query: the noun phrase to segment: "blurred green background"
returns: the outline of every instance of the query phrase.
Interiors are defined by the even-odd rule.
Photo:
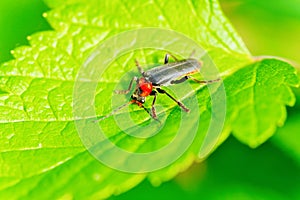
[[[112,199],[214,199],[300,199],[300,103],[300,93],[299,89],[295,91],[299,100],[294,108],[288,108],[289,116],[286,125],[278,131],[272,139],[256,149],[251,149],[231,137],[223,144],[204,162],[200,164],[196,164],[186,172],[182,173],[173,180],[165,183],[158,187],[153,187],[146,181],[133,189]],[[252,54],[256,56],[267,55],[283,57],[292,61],[297,65],[300,61],[300,0],[279,0],[275,1],[267,0],[221,0],[221,5],[225,13],[245,42]],[[42,18],[42,13],[48,10],[47,6],[40,0],[1,0],[0,5],[0,63],[13,58],[9,51],[19,46],[28,44],[26,37],[38,31],[51,30],[51,26]]]

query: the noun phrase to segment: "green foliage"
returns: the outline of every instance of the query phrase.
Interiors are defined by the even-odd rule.
[[[33,199],[50,197],[55,198],[106,198],[113,194],[119,194],[133,187],[147,177],[154,185],[170,179],[191,165],[197,158],[199,148],[203,139],[203,134],[209,124],[204,124],[204,128],[199,130],[195,142],[181,158],[166,168],[147,174],[129,174],[113,170],[94,159],[82,145],[73,122],[72,109],[72,98],[74,82],[78,71],[87,57],[100,42],[117,33],[134,28],[151,26],[169,28],[181,32],[193,39],[207,50],[224,76],[224,82],[228,98],[227,119],[219,145],[233,131],[234,135],[243,142],[253,146],[261,144],[273,134],[277,125],[282,125],[286,116],[285,105],[293,106],[295,99],[290,87],[299,84],[293,67],[281,61],[275,60],[252,61],[248,50],[223,15],[217,2],[205,0],[199,1],[188,1],[187,5],[179,1],[128,2],[122,1],[90,1],[70,0],[63,3],[59,1],[47,1],[53,9],[45,15],[54,30],[35,34],[30,39],[30,46],[20,47],[14,50],[15,59],[0,66],[0,167],[0,196],[4,199]],[[144,145],[145,150],[150,150],[153,145],[161,145],[171,136],[172,130],[168,129],[152,140],[145,140],[140,143],[129,143],[129,138],[125,136],[119,142],[125,148]],[[197,97],[204,105],[199,107],[202,115],[208,118],[211,114],[209,108],[210,103],[207,87],[197,89]],[[101,95],[110,96],[111,90],[98,96],[97,111],[107,111],[111,109],[101,102]],[[114,88],[109,83],[117,83],[122,72],[121,70],[108,78],[107,89]],[[127,70],[133,69],[129,58],[114,64]],[[155,53],[141,54],[141,59],[147,60]],[[168,124],[174,124],[175,119],[169,119]],[[118,134],[113,128],[112,137]],[[169,112],[178,112],[175,107]],[[182,24],[182,18],[187,20]],[[267,119],[263,116],[273,116]]]
[[[300,163],[300,147],[298,142],[300,138],[299,132],[300,116],[299,112],[300,110],[300,88],[295,88],[294,91],[296,95],[296,105],[291,109],[289,109],[288,116],[287,120],[284,126],[284,127],[278,129],[278,130],[272,139],[272,142],[278,146],[279,147],[293,159],[299,163]]]
[[[238,31],[240,35],[253,55],[267,55],[278,56],[300,63],[299,49],[297,41],[300,34],[300,13],[299,0],[291,0],[287,1],[283,0],[277,0],[275,4],[272,0],[266,0],[262,1],[258,0],[220,0],[223,9],[225,14],[231,21],[231,22]]]
[[[251,149],[240,143],[231,136],[206,160],[201,163],[193,165],[189,170],[181,174],[171,181],[165,183],[160,187],[152,187],[146,180],[130,191],[115,197],[111,197],[110,199],[122,200],[135,199],[151,200],[152,199],[179,199],[194,200],[199,198],[204,199],[222,200],[223,199],[238,199],[249,200],[247,199],[270,200],[299,199],[300,197],[299,189],[300,185],[299,179],[300,175],[299,164],[293,161],[289,155],[288,155],[269,140],[260,147],[255,149]],[[298,141],[294,139],[295,143]]]

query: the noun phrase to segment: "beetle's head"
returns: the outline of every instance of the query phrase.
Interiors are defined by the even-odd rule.
[[[138,93],[138,88],[132,95],[131,97],[132,99],[137,101],[138,102],[143,103],[141,104],[145,103],[146,97],[142,96],[139,96]]]
[[[142,78],[139,79],[138,84],[139,96],[145,97],[150,95],[153,89],[152,83],[147,81],[148,80],[144,80],[146,79],[142,77]]]
[[[138,86],[134,93],[132,94],[131,98],[134,100],[136,100],[141,103],[145,103],[146,97],[147,95],[148,97],[151,93],[153,88],[152,83],[145,80],[145,77],[144,79],[143,77],[138,80]]]

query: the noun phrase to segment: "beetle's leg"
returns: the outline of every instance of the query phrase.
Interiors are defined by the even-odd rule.
[[[157,92],[156,91],[152,91],[150,95],[153,96],[154,96],[152,103],[151,109],[152,113],[152,117],[155,118],[157,118],[156,111],[154,106],[156,101],[157,96]]]
[[[137,67],[139,72],[143,75],[144,71],[141,67],[137,59],[135,59],[135,63]]]
[[[190,76],[184,76],[188,79],[190,79],[198,83],[211,83],[216,82],[220,80],[220,78],[212,80],[198,80]]]
[[[169,83],[174,84],[178,84],[184,82],[185,81],[190,77],[185,76],[180,79],[176,80],[173,80]]]
[[[160,120],[157,119],[156,115],[156,113],[154,117],[152,113],[150,113],[150,112],[146,107],[145,108],[143,104],[139,104],[139,106],[143,108],[151,117],[152,118],[160,123],[161,126],[161,124]]]
[[[183,82],[187,80],[188,79],[190,79],[198,83],[211,83],[216,82],[220,80],[220,78],[212,80],[206,80],[208,81],[204,80],[198,80],[190,76],[185,76],[180,79],[171,81],[171,84],[178,84]]]
[[[126,94],[131,90],[133,82],[136,81],[137,83],[138,78],[134,76],[130,82],[129,86],[127,90],[116,90],[114,91],[116,95],[117,94]]]
[[[169,60],[169,54],[166,54],[164,60],[164,64],[167,64]]]
[[[178,62],[179,60],[173,55],[169,53],[168,52],[165,56],[164,60],[164,64],[167,64],[169,61],[169,56],[171,56],[174,60]]]
[[[184,104],[177,100],[172,96],[164,90],[160,88],[156,88],[156,90],[160,93],[165,94],[178,104],[185,112],[189,112],[190,110],[184,106]]]

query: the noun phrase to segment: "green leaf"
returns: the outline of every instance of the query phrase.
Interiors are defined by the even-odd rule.
[[[230,124],[234,136],[244,143],[248,144],[252,147],[256,147],[264,142],[274,134],[277,126],[283,126],[286,116],[286,112],[285,105],[292,106],[295,104],[295,97],[290,87],[291,86],[296,86],[300,83],[296,74],[296,69],[290,65],[284,62],[272,59],[268,59],[250,65],[240,70],[225,80],[225,84],[228,100],[227,104],[228,108],[227,114],[230,119]]]
[[[211,113],[208,87],[197,87],[196,95],[199,102],[203,102],[199,106],[203,128],[199,129],[194,142],[184,154],[170,166],[147,174],[134,174],[117,171],[98,162],[83,146],[77,132],[72,113],[73,89],[77,73],[89,55],[101,42],[117,33],[139,27],[162,27],[175,30],[190,37],[207,50],[222,73],[227,76],[224,81],[228,97],[228,119],[218,143],[218,145],[227,138],[231,130],[243,141],[253,146],[262,143],[275,131],[275,125],[282,124],[285,117],[284,105],[293,105],[294,98],[289,87],[296,85],[298,80],[290,65],[276,60],[269,60],[258,62],[253,66],[243,67],[252,62],[248,50],[223,15],[217,2],[205,0],[199,1],[188,1],[184,4],[180,1],[151,1],[127,2],[118,0],[105,2],[96,0],[88,1],[70,0],[64,3],[60,1],[47,1],[54,9],[45,14],[54,31],[38,33],[30,37],[30,46],[20,47],[14,50],[15,60],[5,63],[0,68],[0,100],[0,189],[0,196],[4,199],[41,199],[45,198],[92,199],[106,198],[114,194],[118,194],[130,189],[147,177],[155,185],[172,178],[180,172],[186,169],[195,161],[200,161],[198,154],[210,121]],[[130,137],[119,131],[112,120],[108,119],[104,128],[110,128],[108,135],[109,139],[125,149],[139,152],[152,151],[167,144],[174,136],[174,131],[177,127],[176,123],[180,120],[180,109],[166,99],[165,105],[170,107],[166,125],[160,134],[148,140],[143,139],[139,140]],[[144,63],[162,62],[159,52],[143,50],[118,58],[107,71],[99,85],[106,83],[104,87],[99,87],[96,97],[96,110],[100,116],[111,110],[110,101],[112,90],[124,72],[134,69],[134,57],[137,56]],[[238,112],[245,112],[243,107],[247,103],[256,105],[259,110],[259,115],[251,115],[251,129],[244,127],[237,131],[246,114],[242,113],[243,117],[237,118]],[[282,95],[269,105],[276,106],[276,116],[266,121],[267,125],[255,124],[256,117],[260,118],[263,111],[268,115],[274,114],[273,110],[264,107],[270,103],[270,97],[264,99],[262,93],[273,95],[278,92]],[[134,120],[139,116],[141,123],[149,117],[134,107],[132,113]],[[258,91],[249,102],[244,96],[249,94],[247,87]],[[100,149],[101,153],[110,154],[104,149]],[[274,82],[281,83],[280,87],[275,87]],[[274,93],[270,92],[272,88],[280,90]],[[242,134],[244,130],[247,134],[246,139]],[[274,72],[268,74],[265,68]],[[164,102],[163,96],[159,102]],[[121,69],[116,71],[114,67]]]

